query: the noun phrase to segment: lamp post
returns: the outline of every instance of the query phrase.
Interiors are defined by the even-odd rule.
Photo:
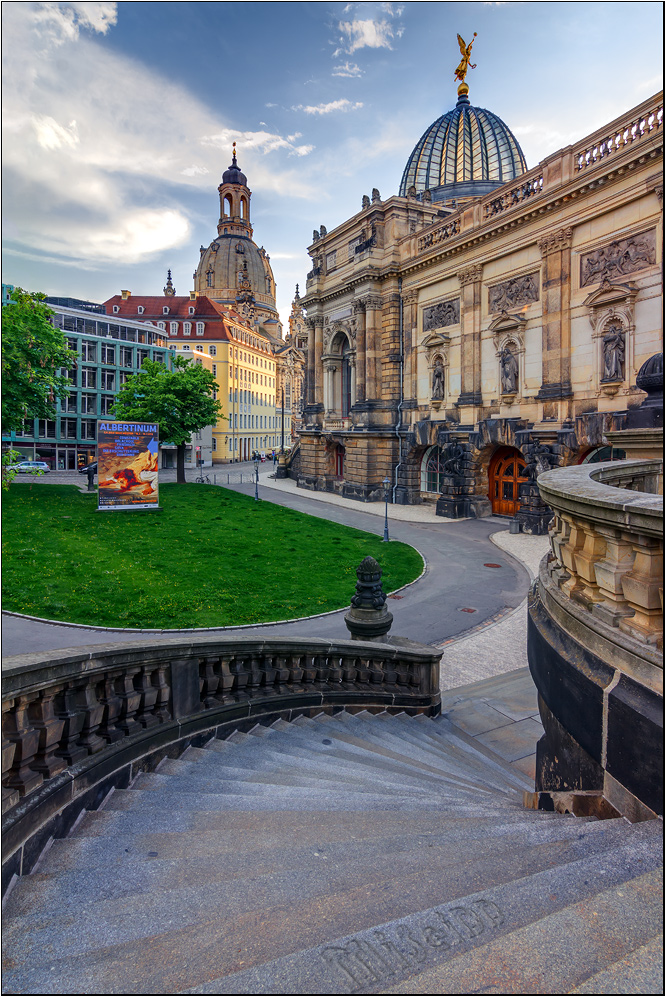
[[[388,490],[390,482],[389,478],[387,476],[383,481],[385,492],[385,518],[384,529],[383,542],[389,542],[390,538],[389,536],[388,521]]]
[[[255,475],[255,501],[258,501],[258,483],[259,463],[258,459],[255,455],[254,463]]]

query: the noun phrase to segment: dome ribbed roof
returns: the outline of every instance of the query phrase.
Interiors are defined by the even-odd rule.
[[[439,118],[428,128],[414,148],[405,168],[400,187],[400,196],[406,196],[411,187],[415,187],[418,195],[430,189],[434,201],[452,198],[480,196],[519,176],[527,170],[525,158],[519,145],[509,128],[498,116],[485,109],[472,106],[466,95],[459,97],[456,107]]]

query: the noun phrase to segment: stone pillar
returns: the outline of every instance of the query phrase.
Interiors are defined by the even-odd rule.
[[[323,344],[323,316],[314,316],[314,401],[315,405],[323,405],[323,366],[322,362]]]
[[[558,400],[572,396],[571,379],[571,325],[570,321],[572,228],[568,227],[552,232],[539,241],[538,245],[543,259],[542,282],[542,384],[537,397],[543,401],[543,418],[562,418],[563,414],[559,410]]]
[[[350,373],[350,381],[351,403],[352,408],[356,401],[356,357],[349,357]]]
[[[336,368],[335,363],[326,363],[325,368],[324,395],[324,408],[326,416],[334,413],[335,409],[334,379]]]
[[[366,397],[366,355],[367,351],[366,334],[366,320],[365,303],[360,300],[353,302],[353,309],[356,316],[357,325],[356,348],[356,365],[357,369],[355,402],[359,402],[364,401]]]
[[[418,330],[417,317],[418,291],[412,290],[403,293],[403,336],[405,369],[404,378],[404,388],[405,398],[417,403],[418,395]]]
[[[481,389],[481,281],[483,269],[482,264],[473,264],[457,274],[461,287],[461,393],[458,400],[458,406],[479,406],[482,400]],[[474,422],[475,418],[473,414],[469,421]],[[462,416],[460,421],[465,421]]]
[[[377,295],[369,295],[365,298],[366,312],[366,400],[378,400],[381,395],[381,297]]]
[[[305,402],[307,406],[314,405],[315,401],[314,392],[315,376],[314,372],[315,362],[315,326],[314,319],[308,318],[305,321],[308,332],[307,361],[306,386],[306,395]]]

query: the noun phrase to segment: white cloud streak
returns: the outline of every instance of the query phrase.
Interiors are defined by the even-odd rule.
[[[356,19],[352,21],[341,21],[338,26],[340,33],[340,45],[333,54],[335,59],[343,53],[350,55],[363,48],[392,48],[391,41],[394,36],[394,29],[388,20],[375,21],[371,19]]]
[[[307,114],[312,115],[322,115],[332,113],[338,111],[346,112],[359,109],[363,107],[363,102],[352,102],[345,98],[327,103],[321,103],[317,105],[298,105],[292,106],[292,110],[297,111],[302,111]]]
[[[339,66],[335,67],[331,75],[341,77],[359,77],[363,75],[363,71],[357,64],[347,61]]]

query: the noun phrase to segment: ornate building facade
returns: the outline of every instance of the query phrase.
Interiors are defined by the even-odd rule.
[[[605,432],[621,428],[646,396],[636,383],[641,365],[662,349],[663,97],[659,94],[573,146],[560,150],[529,171],[514,137],[499,118],[469,104],[464,82],[455,111],[443,116],[424,135],[407,162],[400,195],[382,201],[378,190],[363,198],[360,212],[332,231],[316,231],[309,252],[313,263],[302,302],[307,314],[308,337],[306,402],[301,437],[300,486],[368,501],[384,497],[383,479],[390,478],[390,500],[401,503],[435,502],[442,516],[529,513],[528,485],[543,468],[607,456]]]

